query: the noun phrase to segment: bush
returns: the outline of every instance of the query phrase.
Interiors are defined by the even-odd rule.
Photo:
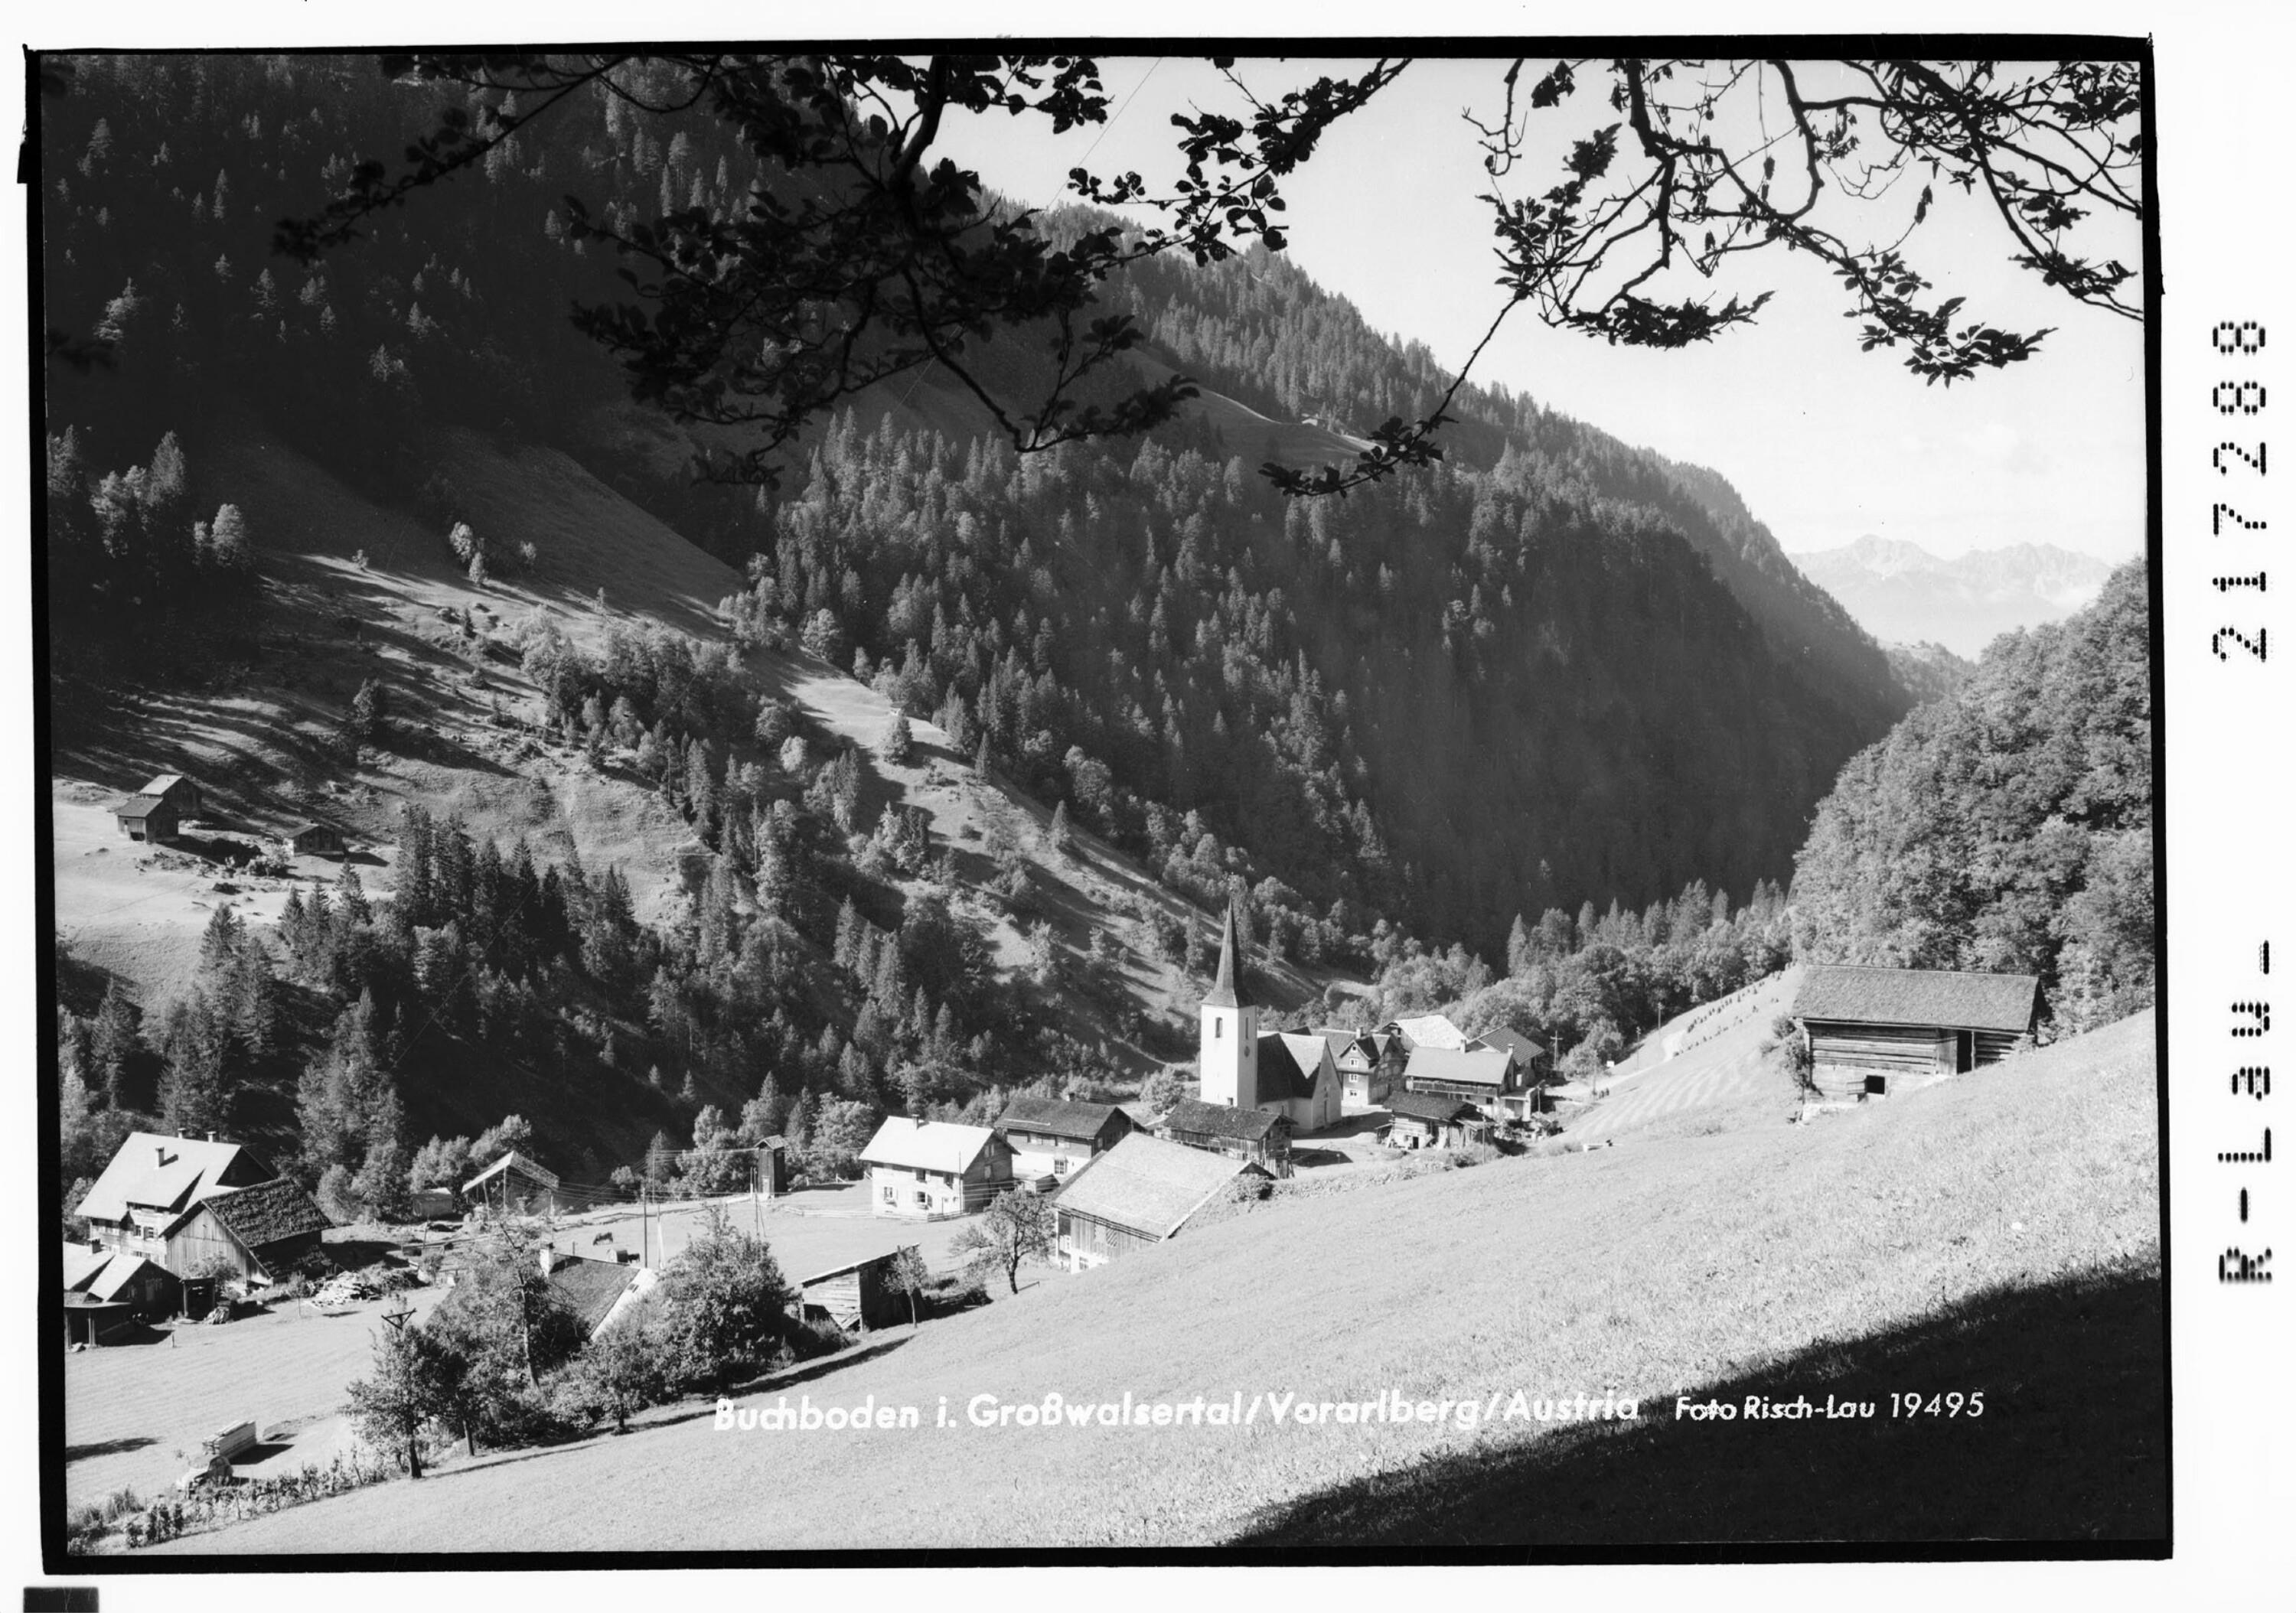
[[[722,1207],[711,1205],[704,1234],[689,1243],[669,1265],[661,1287],[668,1306],[665,1338],[670,1373],[684,1388],[717,1388],[776,1363],[789,1354],[791,1290],[763,1241],[734,1228]]]

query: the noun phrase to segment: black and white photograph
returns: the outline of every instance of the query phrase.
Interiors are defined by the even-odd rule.
[[[2181,566],[2177,695],[2286,733],[2269,687],[2267,302],[2194,324],[2164,402],[2161,60],[2134,29],[1997,35],[1369,37],[1010,37],[553,42],[427,44],[380,12],[340,43],[47,38],[25,56],[31,760],[24,987],[38,1119],[22,1150],[38,1261],[16,1319],[39,1407],[24,1570],[156,1606],[155,1574],[235,1569],[258,1607],[332,1593],[293,1570],[1047,1562],[1650,1562],[2171,1557],[2173,1336],[2271,1296],[2270,911],[2227,906],[2194,1015],[2206,1058],[2169,1080],[2165,791],[2163,586]],[[2163,408],[2198,447],[2213,508],[2161,510]],[[2170,1137],[2207,1216],[2179,1231],[2176,1331],[2169,1267]]]

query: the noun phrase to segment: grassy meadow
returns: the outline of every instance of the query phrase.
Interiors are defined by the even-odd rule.
[[[1984,1072],[1795,1127],[1777,1120],[1560,1157],[1520,1159],[1265,1207],[1075,1281],[1046,1281],[986,1310],[883,1335],[865,1348],[740,1401],[919,1406],[921,1428],[852,1433],[716,1431],[709,1405],[662,1408],[627,1436],[493,1457],[176,1543],[182,1552],[402,1552],[1471,1543],[1491,1546],[1689,1540],[2150,1537],[2166,1527],[2153,1024],[2149,1013]],[[1223,1428],[966,1427],[970,1399],[1182,1399],[1292,1393],[1313,1400],[1512,1396],[1633,1396],[1644,1413],[1635,1425],[1278,1424]],[[1675,1423],[1673,1396],[1767,1394],[1888,1403],[1891,1391],[1984,1390],[1984,1417],[1849,1423]]]

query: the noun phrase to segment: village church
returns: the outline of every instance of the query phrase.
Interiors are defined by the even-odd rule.
[[[1341,1117],[1341,1084],[1327,1038],[1313,1033],[1260,1032],[1259,1007],[1243,987],[1234,907],[1225,914],[1218,974],[1201,1010],[1199,1098],[1206,1105],[1259,1110],[1285,1118],[1294,1134],[1316,1131],[1336,1123]]]

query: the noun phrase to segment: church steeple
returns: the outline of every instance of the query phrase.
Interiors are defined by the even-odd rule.
[[[1214,985],[1203,1001],[1200,1012],[1199,1094],[1203,1101],[1245,1109],[1254,1108],[1258,1101],[1257,1060],[1259,1011],[1242,986],[1236,917],[1232,904],[1224,918],[1220,959]]]
[[[1232,903],[1224,913],[1220,955],[1215,982],[1204,1003],[1207,1007],[1235,1008],[1251,1005],[1249,995],[1242,989],[1234,907]]]

